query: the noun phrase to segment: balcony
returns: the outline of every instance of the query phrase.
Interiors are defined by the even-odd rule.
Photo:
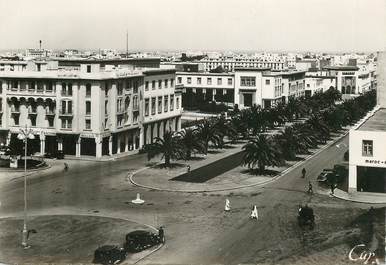
[[[133,105],[133,109],[131,110],[135,111],[139,111],[139,105]]]
[[[14,114],[20,114],[20,108],[15,106],[11,106],[11,113]]]
[[[72,117],[73,116],[73,112],[71,111],[66,111],[60,110],[59,112],[59,116],[63,116]]]
[[[37,115],[37,109],[35,108],[28,108],[28,114],[31,115]]]
[[[53,109],[46,109],[46,115],[49,116],[54,116],[55,114],[55,110]]]

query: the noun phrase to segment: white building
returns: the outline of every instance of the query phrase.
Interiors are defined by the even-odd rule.
[[[33,151],[42,154],[63,151],[65,155],[82,156],[93,156],[99,158],[104,155],[108,155],[137,150],[145,144],[152,142],[155,137],[160,136],[167,130],[175,131],[180,129],[181,103],[181,94],[175,91],[175,70],[169,69],[151,68],[156,60],[141,59],[129,60],[67,60],[55,63],[61,68],[48,70],[34,71],[0,71],[0,143],[8,144],[12,139],[16,141],[16,137],[21,127],[27,126],[32,128],[36,139],[31,140]],[[153,102],[163,102],[154,106]]]
[[[377,94],[377,108],[372,112],[355,128],[350,130],[349,139],[349,192],[365,192],[386,193],[386,52],[378,53],[378,64],[377,75],[378,79]]]

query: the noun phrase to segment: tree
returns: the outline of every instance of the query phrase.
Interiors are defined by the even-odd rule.
[[[194,153],[204,153],[205,151],[205,146],[203,142],[198,136],[199,131],[196,127],[196,129],[187,128],[179,132],[179,138],[184,149],[184,156],[187,160],[191,159],[191,154]]]
[[[163,138],[157,137],[155,138],[155,142],[151,144],[146,145],[144,148],[147,153],[148,159],[149,160],[162,153],[161,159],[165,159],[165,166],[170,168],[170,160],[172,159],[176,160],[180,159],[184,157],[184,148],[178,136],[174,133],[170,131],[165,131]]]
[[[291,127],[287,127],[283,132],[275,137],[276,141],[280,144],[281,152],[286,160],[295,160],[296,158],[296,154],[302,153],[306,152],[308,147],[306,142],[304,140],[306,139],[301,139],[296,131]]]
[[[250,140],[247,144],[242,147],[245,152],[243,159],[243,164],[248,166],[249,168],[253,168],[257,166],[260,174],[263,174],[266,166],[273,166],[277,167],[283,165],[284,161],[277,145],[272,139],[264,135],[257,135],[259,136],[255,139]]]
[[[198,133],[199,138],[203,141],[205,148],[205,153],[207,153],[209,146],[209,142],[211,142],[215,145],[217,146],[221,145],[221,137],[219,132],[214,122],[208,120],[204,120],[204,122],[198,125],[199,135]]]

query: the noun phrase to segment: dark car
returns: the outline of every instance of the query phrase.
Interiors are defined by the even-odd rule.
[[[314,224],[315,218],[314,213],[312,208],[307,206],[300,206],[298,212],[298,222],[299,226],[303,227],[308,225],[312,230],[314,228]]]
[[[96,251],[95,250],[93,263],[106,264],[118,264],[126,259],[127,253],[124,248],[118,246],[110,245],[106,245],[101,247],[99,247]]]
[[[155,234],[148,231],[141,230],[137,230],[129,233],[126,236],[126,241],[124,244],[124,248],[127,252],[132,253],[134,253],[139,252],[148,248],[150,248],[161,243],[161,240],[158,235]]]
[[[323,169],[323,171],[318,175],[317,180],[319,182],[325,182],[329,179],[334,175],[334,171],[331,169]]]
[[[64,155],[63,151],[56,151],[52,152],[46,152],[44,156],[45,158],[49,158],[64,159]]]

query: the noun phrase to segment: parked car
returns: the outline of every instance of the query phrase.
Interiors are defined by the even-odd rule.
[[[161,243],[161,240],[158,235],[155,234],[148,231],[141,230],[137,230],[129,233],[126,236],[126,241],[124,244],[124,248],[127,252],[132,253],[140,252],[141,251]]]
[[[64,159],[64,155],[63,151],[55,151],[53,152],[45,152],[47,153],[43,156],[46,158],[49,158]]]
[[[319,182],[326,182],[329,178],[335,174],[333,170],[331,169],[323,169],[323,171],[318,175],[317,180]]]
[[[99,247],[94,253],[94,258],[93,263],[108,264],[118,264],[125,260],[127,255],[127,253],[124,248],[118,246],[112,245],[104,245],[106,246]]]

